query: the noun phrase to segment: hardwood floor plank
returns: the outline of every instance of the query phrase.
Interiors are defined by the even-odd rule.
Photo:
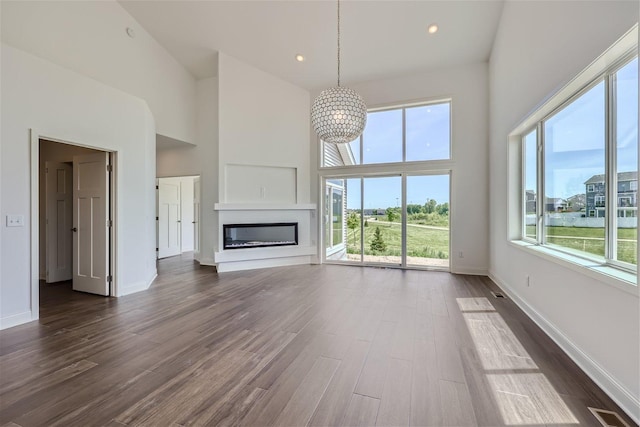
[[[435,344],[434,327],[432,316],[419,315],[416,322],[416,338],[412,368],[411,401],[411,416],[410,425],[415,426],[439,426],[443,425],[439,383],[439,373],[437,365],[437,357]]]
[[[440,390],[443,426],[453,426],[458,427],[477,426],[477,423],[470,396],[466,384],[443,380],[439,380]]]
[[[313,366],[300,385],[296,390],[276,420],[274,425],[283,426],[300,426],[307,425],[317,406],[320,401],[340,364],[338,360],[320,357]]]
[[[349,350],[332,379],[315,412],[308,425],[313,426],[339,426],[346,413],[348,405],[363,367],[369,349],[370,343],[364,341],[352,340]]]
[[[381,400],[357,394],[353,394],[352,398],[349,403],[346,413],[341,425],[357,427],[355,426],[369,427],[375,425],[380,403]]]
[[[411,389],[411,381],[412,363],[405,360],[391,358],[390,364],[383,391],[377,418],[376,423],[377,426],[404,426],[409,425],[410,415],[411,396],[407,391]]]
[[[389,363],[389,344],[391,341],[397,325],[395,322],[386,322],[381,322],[370,348],[368,356],[356,386],[355,393],[376,398],[381,398],[388,367]]]
[[[67,380],[88,370],[98,365],[93,362],[85,360],[81,360],[50,374],[39,378],[35,381],[31,380],[21,387],[11,389],[0,395],[0,410],[5,407],[10,405],[28,396]]]

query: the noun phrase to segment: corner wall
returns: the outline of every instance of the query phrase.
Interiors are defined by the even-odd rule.
[[[117,200],[115,225],[117,260],[116,284],[118,296],[147,288],[155,276],[155,126],[152,115],[144,101],[109,87],[44,60],[3,44],[1,48],[1,95],[0,196],[0,254],[0,329],[33,320],[37,314],[31,311],[38,303],[32,293],[31,261],[37,266],[37,255],[31,260],[31,237],[37,230],[31,230],[31,176],[30,129],[34,129],[40,135],[94,148],[117,152],[116,180]],[[7,228],[3,222],[7,214],[23,215],[26,226]]]
[[[508,243],[508,170],[507,135],[538,106],[585,68],[638,21],[638,2],[622,1],[563,1],[545,2],[527,1],[523,2],[506,2],[490,60],[490,179],[491,275],[520,305],[600,386],[638,422],[640,417],[640,307],[638,295],[626,292],[561,265],[525,252]],[[530,287],[526,286],[526,276],[530,276]]]

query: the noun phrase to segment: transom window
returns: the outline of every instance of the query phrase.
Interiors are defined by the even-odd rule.
[[[366,129],[359,138],[347,144],[322,144],[322,167],[327,167],[380,164],[385,163],[419,162],[451,159],[451,100],[444,100],[428,103],[395,107],[368,111]]]

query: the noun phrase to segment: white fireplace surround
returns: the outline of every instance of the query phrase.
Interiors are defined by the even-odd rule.
[[[225,272],[261,268],[311,263],[311,257],[317,253],[316,242],[311,240],[311,226],[316,214],[316,204],[227,203],[218,203],[213,207],[218,213],[219,236],[217,250],[214,254],[214,260],[219,272]],[[279,223],[292,222],[298,223],[298,245],[234,249],[224,250],[224,241],[223,224]]]

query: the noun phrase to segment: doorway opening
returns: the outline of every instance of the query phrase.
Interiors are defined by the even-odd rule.
[[[39,285],[38,300],[69,297],[75,291],[104,296],[115,296],[114,281],[114,175],[115,153],[104,151],[63,142],[39,138],[38,143],[38,220],[38,273]]]
[[[195,260],[199,260],[200,248],[200,220],[201,212],[200,208],[201,186],[200,176],[157,177],[156,190],[157,194],[156,201],[156,218],[157,240],[156,251],[158,259],[170,257],[192,252]]]

